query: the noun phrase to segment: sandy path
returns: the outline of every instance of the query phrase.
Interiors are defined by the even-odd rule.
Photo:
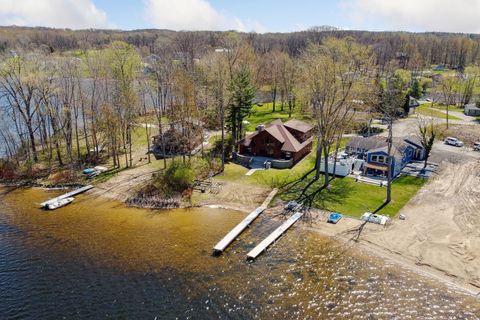
[[[159,170],[147,165],[145,165],[119,172],[118,174],[107,181],[96,185],[92,193],[95,196],[102,196],[118,200],[124,202],[133,192],[137,187],[146,183],[151,179],[153,173]]]
[[[412,260],[419,265],[426,265],[451,276],[457,277],[479,288],[480,285],[480,162],[472,161],[465,164],[444,164],[440,174],[420,191],[401,211],[408,217],[405,221],[395,220],[392,225],[384,229],[367,230],[361,235],[362,239]]]

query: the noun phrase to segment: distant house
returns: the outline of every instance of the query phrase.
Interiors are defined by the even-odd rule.
[[[290,120],[284,123],[280,120],[276,120],[265,126],[263,125],[258,126],[256,132],[239,141],[238,143],[240,155],[248,157],[255,156],[265,157],[282,160],[288,160],[293,165],[307,155],[312,150],[313,132],[313,126],[302,121],[296,120]]]
[[[464,114],[468,116],[480,116],[480,108],[474,103],[470,104],[468,104],[464,106]]]
[[[386,137],[374,136],[370,137],[354,137],[347,143],[345,151],[348,155],[356,157],[365,161],[362,170],[365,175],[383,176],[387,176],[388,172],[388,143]],[[397,176],[406,165],[413,160],[423,160],[425,156],[425,151],[420,142],[416,137],[407,137],[394,139],[391,152],[392,160],[391,172],[393,177]]]
[[[409,113],[415,113],[415,109],[420,106],[420,105],[419,101],[415,98],[411,96],[409,96]]]

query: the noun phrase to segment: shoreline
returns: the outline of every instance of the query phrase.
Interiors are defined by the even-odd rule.
[[[302,229],[316,233],[334,240],[338,240],[349,249],[359,249],[363,251],[363,254],[369,254],[382,259],[387,259],[393,263],[412,271],[422,276],[428,277],[454,289],[476,297],[480,296],[480,287],[461,277],[426,263],[420,263],[402,253],[377,244],[362,237],[357,241],[349,234],[355,231],[354,229],[359,227],[364,221],[349,217],[344,217],[339,224],[334,225],[326,223],[326,215],[320,210],[312,209],[311,221],[302,221],[296,226]],[[217,201],[213,202],[207,201],[205,203],[185,205],[175,208],[144,208],[142,209],[157,210],[167,210],[187,208],[198,208],[221,209],[236,211],[248,214],[261,204],[253,206]],[[107,194],[108,190],[95,186],[97,190],[93,189],[93,192],[85,194],[88,197],[99,197],[122,202],[122,204],[130,208],[142,208],[128,205],[124,200],[120,198],[118,193],[112,195]],[[7,185],[0,182],[0,187],[19,187],[38,188],[46,190],[58,190],[68,188],[72,186],[54,187],[48,187],[36,185]],[[264,214],[267,218],[274,219],[279,219],[277,214],[281,207],[277,205],[268,208]],[[364,232],[373,231],[377,231],[384,227],[371,224],[367,224]]]
[[[475,297],[480,297],[480,287],[461,277],[427,264],[422,264],[400,252],[395,251],[370,241],[361,236],[357,242],[352,235],[353,231],[364,223],[362,220],[344,216],[338,224],[330,224],[326,222],[327,216],[320,210],[312,209],[311,214],[311,221],[301,220],[297,227],[307,231],[314,232],[330,239],[339,241],[349,249],[359,249],[363,251],[362,254],[369,254],[381,259],[385,259],[404,268],[423,276],[437,281],[453,289],[458,290]],[[271,219],[278,219],[278,214],[279,207],[271,207],[265,212]],[[366,232],[384,229],[384,227],[379,225],[370,224],[365,225]]]
[[[360,249],[366,254],[371,254],[379,258],[385,259],[404,268],[414,272],[422,276],[430,278],[439,282],[449,287],[463,292],[476,297],[480,297],[480,288],[464,279],[440,269],[434,267],[430,265],[417,263],[412,259],[402,254],[402,253],[393,251],[387,248],[374,243],[365,239],[354,240],[345,235],[337,234],[332,235],[332,234],[317,227],[307,227],[304,222],[301,228],[309,231],[314,232],[327,237],[333,240],[338,240],[349,249]]]

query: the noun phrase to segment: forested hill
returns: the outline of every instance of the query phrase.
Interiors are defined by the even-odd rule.
[[[381,65],[393,59],[401,60],[406,68],[414,68],[419,65],[440,64],[455,68],[477,63],[480,59],[480,34],[424,33],[392,32],[378,32],[337,30],[333,28],[317,27],[306,31],[289,33],[268,33],[264,34],[248,33],[202,31],[196,32],[178,32],[167,30],[137,30],[131,31],[109,30],[77,30],[44,28],[14,27],[0,27],[0,53],[12,50],[27,49],[41,49],[55,51],[83,50],[104,47],[116,40],[124,41],[137,47],[145,55],[158,52],[164,44],[174,42],[186,50],[195,48],[195,54],[202,55],[202,51],[207,51],[213,48],[222,48],[225,40],[233,35],[246,39],[255,50],[262,53],[277,49],[286,52],[292,56],[296,56],[306,47],[309,42],[320,42],[326,37],[351,37],[363,44],[371,45],[376,53],[377,63]]]

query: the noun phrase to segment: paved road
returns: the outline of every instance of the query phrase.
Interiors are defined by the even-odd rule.
[[[471,160],[476,160],[474,159],[480,160],[480,151],[473,151],[473,149],[469,147],[458,147],[447,145],[441,141],[435,143],[430,157],[429,161],[433,162],[438,163],[445,160],[455,163]]]
[[[435,144],[429,159],[430,162],[439,163],[445,160],[456,163],[462,161],[476,159],[480,159],[480,152],[474,150],[469,146],[462,147],[460,148],[444,144],[442,140],[435,143]],[[417,122],[415,118],[408,118],[395,121],[393,125],[393,137],[399,137],[413,136],[417,135]],[[388,136],[387,125],[375,125],[386,130],[380,134],[383,136]],[[480,131],[480,125],[473,121],[468,121],[468,125],[475,125],[479,126],[479,133]],[[457,121],[454,123],[465,124],[467,121],[463,120],[461,121]]]

